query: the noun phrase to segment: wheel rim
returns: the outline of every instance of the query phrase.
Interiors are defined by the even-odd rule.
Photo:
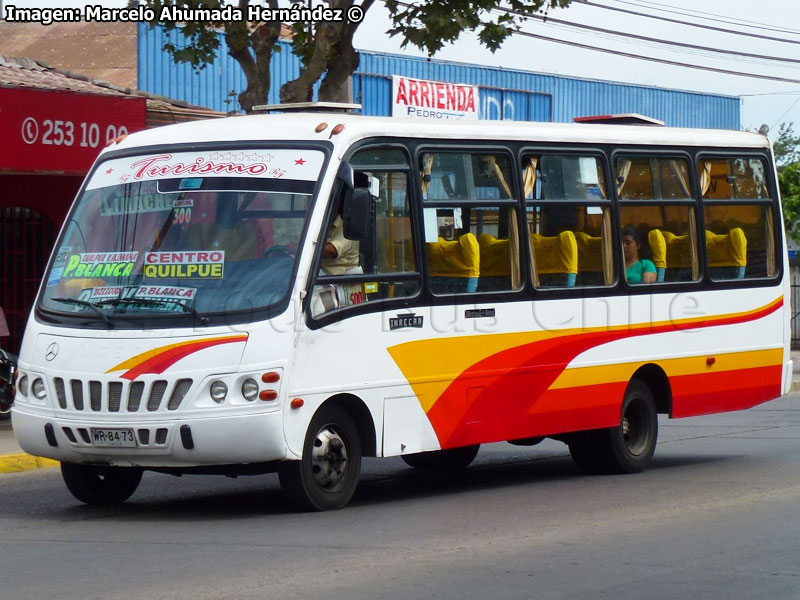
[[[317,486],[325,491],[334,492],[341,488],[344,483],[348,468],[348,450],[344,438],[330,426],[325,426],[317,433],[312,447],[311,460],[312,475]]]
[[[622,436],[625,446],[629,453],[635,456],[643,455],[648,445],[650,434],[650,420],[644,401],[640,398],[635,398],[628,405],[622,418],[621,426]]]

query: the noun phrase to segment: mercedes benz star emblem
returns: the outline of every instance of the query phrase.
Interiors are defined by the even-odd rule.
[[[47,347],[45,357],[47,361],[51,361],[55,359],[58,354],[59,350],[59,346],[55,341]]]

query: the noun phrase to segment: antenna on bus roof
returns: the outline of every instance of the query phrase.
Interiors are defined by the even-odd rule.
[[[641,125],[665,126],[665,122],[657,119],[636,113],[624,113],[626,114],[586,116],[573,118],[574,122],[579,123],[602,124]]]
[[[252,112],[340,112],[351,113],[357,110],[361,111],[361,104],[349,103],[325,102],[303,102],[301,103],[292,103],[265,105],[257,105],[252,108]]]

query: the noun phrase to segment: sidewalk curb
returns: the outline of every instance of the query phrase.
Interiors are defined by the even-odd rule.
[[[55,460],[38,457],[21,452],[10,454],[0,455],[0,473],[20,472],[29,470],[45,468],[51,468],[59,466],[60,462]]]

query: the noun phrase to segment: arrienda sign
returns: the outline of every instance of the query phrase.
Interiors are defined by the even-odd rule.
[[[477,86],[422,80],[393,75],[392,112],[392,117],[412,117],[428,119],[478,119],[478,90]]]
[[[13,88],[0,88],[0,150],[0,171],[44,172],[85,175],[100,151],[110,141],[121,135],[144,129],[146,124],[146,99],[139,97],[126,97],[83,94],[63,91],[36,90]]]

